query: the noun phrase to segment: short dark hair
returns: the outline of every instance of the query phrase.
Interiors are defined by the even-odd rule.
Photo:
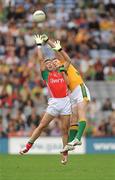
[[[44,62],[51,61],[51,59],[45,59]]]
[[[52,59],[52,60],[59,59],[55,57],[53,58]]]

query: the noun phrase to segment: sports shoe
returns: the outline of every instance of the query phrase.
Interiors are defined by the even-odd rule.
[[[22,155],[28,152],[30,148],[31,148],[33,144],[31,143],[27,143],[25,147],[21,150],[20,151],[19,153]]]
[[[71,151],[75,149],[75,147],[73,146],[71,146],[67,144],[60,152],[61,153],[63,153],[67,151]]]
[[[68,143],[69,146],[73,146],[80,145],[83,143],[76,138],[74,140]]]
[[[68,151],[61,153],[62,157],[61,158],[61,162],[64,166],[67,162],[68,160]]]

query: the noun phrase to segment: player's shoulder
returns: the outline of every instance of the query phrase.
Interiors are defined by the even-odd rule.
[[[71,62],[68,68],[69,69],[73,70],[77,70],[78,69],[74,66],[76,65],[73,65]]]
[[[45,80],[48,78],[49,72],[47,69],[45,69],[41,71],[42,78]]]

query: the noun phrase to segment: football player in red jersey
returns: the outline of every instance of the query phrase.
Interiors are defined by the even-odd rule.
[[[37,35],[34,35],[35,39],[38,49],[38,54],[40,66],[40,68],[43,80],[44,80],[48,88],[50,96],[48,103],[48,106],[44,115],[39,125],[34,131],[28,142],[25,147],[25,148],[20,151],[20,155],[21,154],[27,153],[32,146],[35,141],[40,135],[44,128],[56,117],[60,115],[61,122],[62,136],[63,143],[63,147],[67,144],[68,140],[68,132],[70,124],[71,106],[70,99],[68,95],[68,88],[67,79],[66,82],[64,77],[65,75],[64,69],[65,68],[61,67],[57,70],[54,65],[50,59],[44,60],[43,54],[41,49],[43,41],[41,36]],[[64,152],[62,155],[62,163],[64,164],[67,162],[68,152]]]

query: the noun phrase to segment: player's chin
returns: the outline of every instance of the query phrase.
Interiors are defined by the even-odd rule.
[[[58,70],[60,66],[56,66],[55,69],[56,70]]]
[[[53,68],[48,68],[49,71],[53,71],[55,69]]]

